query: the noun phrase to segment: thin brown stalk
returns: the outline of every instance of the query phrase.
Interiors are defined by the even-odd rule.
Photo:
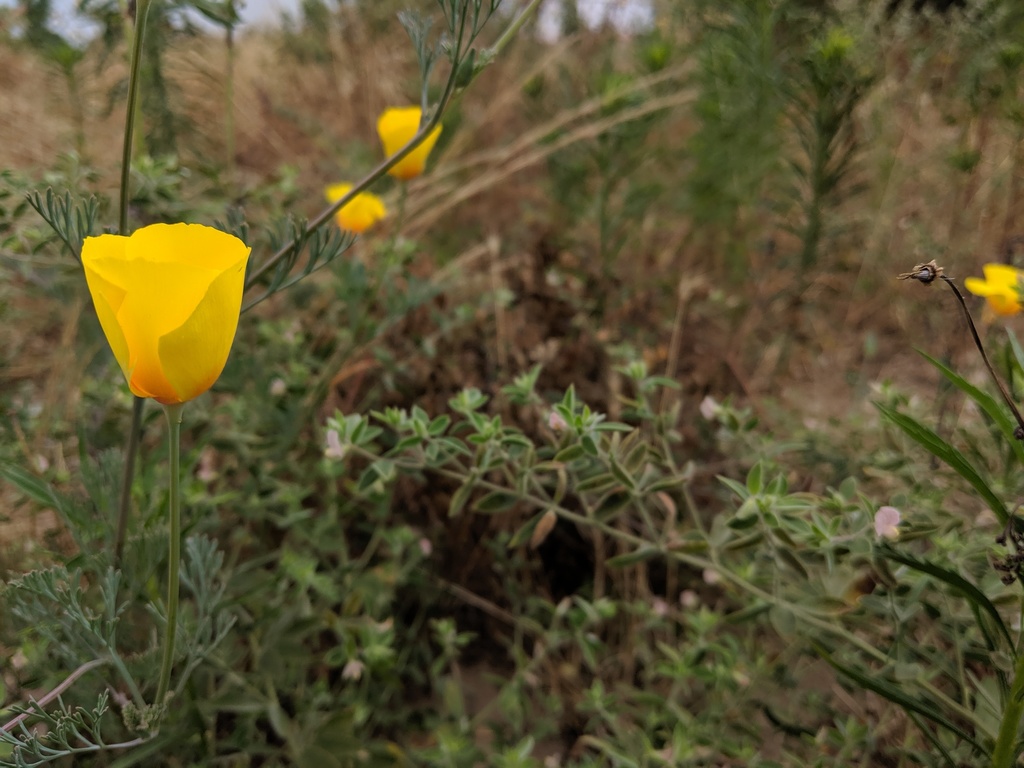
[[[1024,419],[1016,405],[1010,397],[1002,382],[996,373],[989,359],[963,295],[952,279],[945,275],[939,276],[951,289],[959,302],[967,321],[975,344],[984,362],[989,374],[999,391],[1004,401],[1013,415],[1018,425],[1014,433],[1014,437],[1019,440],[1024,440]]]

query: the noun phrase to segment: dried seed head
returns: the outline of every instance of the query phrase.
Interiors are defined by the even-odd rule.
[[[944,272],[943,268],[937,265],[934,259],[929,262],[916,265],[912,271],[899,274],[898,279],[902,280],[911,279],[915,279],[926,285],[930,284],[937,278],[942,276]]]

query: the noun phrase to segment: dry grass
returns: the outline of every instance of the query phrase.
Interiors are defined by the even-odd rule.
[[[799,318],[778,305],[792,277],[773,260],[794,243],[776,220],[755,222],[761,240],[775,247],[749,253],[749,278],[744,285],[728,284],[714,239],[695,240],[691,222],[650,217],[639,222],[617,275],[632,290],[632,298],[610,311],[598,338],[633,342],[655,369],[671,368],[694,396],[735,392],[752,399],[771,396],[815,419],[845,414],[853,397],[862,402],[866,382],[887,378],[919,385],[931,379],[908,349],[915,346],[955,354],[955,365],[973,365],[960,321],[947,295],[896,282],[895,274],[934,256],[957,278],[979,272],[981,263],[1001,257],[1023,211],[1011,181],[1018,168],[1018,138],[994,117],[974,118],[962,130],[948,120],[954,71],[947,59],[912,68],[898,46],[886,55],[882,79],[859,114],[864,192],[837,213],[856,235],[835,241],[812,280]],[[418,236],[443,230],[480,232],[462,251],[486,254],[457,275],[467,285],[511,285],[507,265],[528,263],[560,223],[552,218],[545,164],[554,153],[589,142],[616,123],[656,111],[668,115],[656,139],[678,149],[680,170],[686,166],[686,143],[695,128],[685,79],[692,62],[632,82],[637,93],[670,83],[679,86],[611,116],[601,116],[602,98],[583,99],[537,118],[532,116],[524,86],[540,75],[582,80],[581,65],[614,39],[582,35],[542,51],[527,45],[514,47],[459,100],[459,123],[433,173],[411,185],[405,231]],[[352,19],[334,26],[329,63],[304,63],[282,53],[280,40],[270,34],[247,34],[237,42],[235,101],[237,180],[247,187],[263,184],[287,164],[298,168],[302,214],[319,211],[324,183],[359,173],[376,154],[375,117],[385,105],[414,101],[412,53],[400,34],[386,44]],[[74,128],[62,77],[27,51],[0,46],[0,166],[39,173],[71,146]],[[176,41],[167,63],[176,108],[189,126],[185,164],[223,160],[225,46],[211,37]],[[105,110],[111,90],[124,76],[123,58],[115,53],[100,67],[100,51],[94,49],[79,69],[86,114],[86,151],[107,189],[115,188],[123,114]],[[12,350],[5,382],[41,377],[43,400],[58,408],[46,373],[69,363],[62,345],[32,348],[30,339],[61,337],[68,319],[37,312],[23,348]],[[530,333],[506,316],[497,331],[502,360],[529,359],[532,352],[510,348]],[[555,254],[559,266],[584,270],[591,256],[583,243]],[[966,147],[980,152],[980,161],[970,174],[952,171],[948,157]],[[742,305],[714,300],[708,298],[722,286]],[[500,246],[496,256],[488,244],[493,237]]]

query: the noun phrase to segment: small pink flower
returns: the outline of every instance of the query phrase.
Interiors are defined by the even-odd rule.
[[[548,420],[548,426],[555,432],[561,432],[566,429],[568,425],[565,419],[558,411],[553,410],[549,413]]]
[[[287,391],[287,383],[281,378],[275,378],[270,385],[269,391],[272,396],[277,397],[284,395]]]
[[[326,457],[336,459],[343,459],[346,453],[346,448],[340,443],[340,436],[337,430],[331,429],[327,431],[326,438],[327,446],[324,453]]]
[[[218,477],[216,457],[216,451],[207,445],[202,451],[199,458],[198,469],[195,476],[203,483],[211,483]]]
[[[708,421],[714,420],[718,413],[721,407],[711,396],[706,396],[701,402],[699,406],[699,410],[703,418]]]
[[[882,506],[877,511],[874,518],[874,526],[877,537],[893,540],[898,539],[899,535],[899,526],[901,519],[901,513],[895,507],[889,506]]]
[[[432,542],[426,537],[420,538],[418,543],[421,553],[425,556],[430,556],[433,550]]]
[[[652,610],[655,615],[662,618],[668,615],[669,611],[669,605],[663,598],[655,598],[652,602]]]
[[[361,661],[353,659],[348,661],[344,666],[342,672],[342,678],[348,680],[360,680],[364,670],[364,665]]]
[[[709,568],[703,570],[702,576],[705,583],[712,586],[716,585],[721,582],[721,577],[717,570]]]
[[[682,591],[679,597],[679,601],[682,607],[688,609],[695,609],[700,603],[700,598],[696,591],[689,589]]]

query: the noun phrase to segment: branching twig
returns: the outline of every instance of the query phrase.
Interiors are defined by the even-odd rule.
[[[110,662],[106,659],[95,659],[81,665],[56,687],[41,698],[36,703],[40,708],[44,708],[64,693],[81,677],[88,672]],[[23,722],[31,716],[32,712],[24,712],[0,727],[3,732],[11,733]]]

